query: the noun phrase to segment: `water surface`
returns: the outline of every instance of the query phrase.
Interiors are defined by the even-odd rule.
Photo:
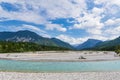
[[[26,72],[80,72],[89,71],[87,72],[94,71],[120,71],[120,60],[114,61],[108,61],[92,62],[37,62],[23,61],[7,60],[0,60],[0,71],[11,71]]]

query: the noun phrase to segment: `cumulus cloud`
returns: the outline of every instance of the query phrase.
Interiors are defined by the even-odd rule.
[[[117,19],[108,19],[105,23],[106,26],[111,26],[120,25],[120,18],[115,18]]]
[[[115,21],[111,19],[110,19],[105,22],[106,26],[114,25],[115,23]]]
[[[115,17],[120,11],[120,0],[110,0],[112,1],[106,0],[95,0],[94,3],[98,5],[103,5],[105,12],[105,13],[107,16],[110,15]]]
[[[103,40],[112,39],[112,37],[115,37],[119,35],[120,30],[119,26],[120,26],[120,4],[120,0],[91,0],[95,4],[89,4],[94,7],[90,9],[89,9],[87,4],[86,1],[88,0],[19,0],[0,0],[0,4],[4,3],[8,3],[16,7],[20,6],[18,11],[9,11],[4,9],[3,6],[0,5],[0,21],[15,20],[27,22],[31,23],[44,25],[46,30],[55,30],[63,32],[67,34],[70,28],[71,31],[75,29],[82,30],[83,30],[88,33],[87,34],[85,37],[78,38],[74,38],[74,35],[72,35],[68,36],[63,34],[58,34],[60,35],[56,37],[72,44],[76,44],[81,43],[87,39],[90,38],[98,39]],[[7,29],[12,28],[13,28],[17,30],[24,29],[29,29],[38,32],[43,35],[50,36],[45,34],[47,34],[47,33],[39,28],[35,26],[29,25],[23,25],[21,26],[12,26]],[[60,24],[49,22],[52,20],[56,20],[60,18],[65,18],[65,19],[69,18],[73,18],[72,25],[70,26],[65,26]],[[66,21],[69,23],[72,21]],[[18,5],[19,6],[16,6],[14,5]],[[1,27],[4,28],[6,27]],[[111,37],[109,36],[112,35]]]
[[[29,25],[23,25],[15,28],[17,29],[15,30],[25,29],[29,29],[34,31],[43,32],[41,33],[46,33],[46,32],[35,26]]]
[[[112,5],[116,5],[120,6],[120,4],[119,0],[110,0],[112,1],[106,0],[95,0],[93,1],[97,4],[107,4]]]
[[[89,36],[88,37],[96,39],[105,40],[112,39],[116,37],[118,37],[120,30],[119,28],[120,24],[120,18],[119,20],[120,14],[119,16],[120,9],[120,5],[118,4],[120,4],[119,0],[114,0],[116,1],[112,0],[110,1],[108,0],[94,0],[94,4],[98,6],[94,6],[90,11],[85,11],[83,16],[81,17],[76,18],[76,24],[75,22],[74,26],[70,27],[70,29],[80,29],[80,30],[82,29],[89,33],[91,35]]]
[[[46,31],[44,31],[39,28],[35,26],[29,25],[24,25],[26,24],[19,26],[5,26],[7,27],[0,26],[1,30],[0,31],[2,30],[9,31],[14,31],[25,30],[29,30],[35,32],[44,37],[50,37],[50,35],[48,35]]]
[[[21,12],[9,12],[5,10],[0,6],[0,11],[2,14],[1,13],[0,17],[6,18],[8,20],[18,20],[28,22],[39,24],[43,24],[47,22],[42,16],[39,16],[39,14],[32,11],[24,11],[24,10]]]
[[[102,30],[100,29],[93,28],[91,29],[87,29],[87,32],[91,34],[99,35],[102,34]]]
[[[76,45],[81,44],[89,39],[93,39],[102,40],[103,41],[108,40],[108,39],[107,37],[102,36],[98,35],[100,36],[96,35],[94,35],[87,37],[77,38],[66,35],[62,34],[61,35],[57,35],[59,36],[55,37],[66,42],[70,43],[72,45]],[[116,38],[114,37],[116,36],[112,37],[109,38],[110,39]]]
[[[34,24],[49,24],[49,20],[59,18],[68,18],[72,17],[73,18],[78,17],[81,13],[86,7],[86,5],[85,0],[57,0],[59,1],[53,0],[33,0],[35,1],[31,0],[20,0],[22,1],[16,0],[0,0],[1,5],[3,1],[4,2],[9,3],[12,5],[16,5],[16,4],[18,5],[19,3],[20,7],[18,12],[13,11],[9,12],[5,10],[0,6],[0,11],[2,14],[0,16],[1,17],[7,18],[7,20],[18,20],[27,22],[36,23]],[[50,26],[52,25],[54,26],[56,25],[56,30],[61,31],[66,31],[66,29],[61,27],[60,29],[60,25],[56,24],[50,24],[49,27],[51,27],[51,28],[48,28],[48,25],[45,27],[47,27],[46,29],[54,30],[53,29],[53,27]]]
[[[96,13],[84,13],[86,14],[82,17],[80,17],[76,19],[77,23],[75,24],[74,25],[71,29],[83,29],[87,31],[88,33],[93,34],[101,34],[101,30],[104,26],[103,22],[102,24],[100,20],[102,19],[102,16],[97,16],[96,14],[99,14],[100,15],[100,12]]]
[[[106,29],[105,32],[106,34],[110,34],[112,36],[120,36],[120,26],[116,26],[118,27]]]
[[[65,32],[67,29],[63,27],[61,26],[63,25],[54,24],[48,23],[50,24],[45,24],[47,30],[53,30],[56,29],[54,30]]]
[[[85,37],[87,38],[76,38],[66,35],[60,34],[62,35],[57,35],[59,36],[55,37],[66,42],[70,43],[72,45],[80,44],[87,40],[89,38]]]

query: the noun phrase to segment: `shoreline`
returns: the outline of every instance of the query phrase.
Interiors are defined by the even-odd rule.
[[[96,62],[109,61],[116,61],[120,60],[120,59],[108,59],[94,60],[53,60],[49,59],[48,61],[48,59],[36,60],[19,60],[8,58],[0,58],[0,60],[10,60],[17,61],[21,61],[34,62]]]
[[[9,60],[24,61],[31,61],[35,62],[33,61],[40,62],[89,62],[108,61],[120,60],[120,57],[114,52],[108,51],[110,52],[104,51],[76,51],[78,52],[74,51],[61,52],[59,51],[39,51],[41,52],[32,53],[34,52],[26,53],[28,52],[24,53],[12,53],[0,54],[0,60]]]
[[[0,72],[0,80],[119,80],[120,78],[120,72],[82,72],[76,73],[78,72],[74,73],[26,73],[12,72]]]
[[[1,72],[6,73],[35,73],[33,74],[38,73],[39,74],[40,73],[44,73],[42,74],[46,73],[50,73],[53,74],[58,73],[62,74],[63,73],[69,73],[67,74],[72,73],[100,73],[111,72],[109,73],[116,72],[120,72],[120,70],[115,71],[117,70],[113,71],[71,71],[73,72],[69,71],[63,71],[65,72],[61,71],[42,71],[38,72],[34,71],[10,71],[4,70],[0,70],[0,74]]]

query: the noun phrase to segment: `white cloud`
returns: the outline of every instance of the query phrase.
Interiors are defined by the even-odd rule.
[[[111,39],[109,36],[109,38],[103,35],[93,35],[92,34],[91,39],[96,39],[104,41],[107,40]]]
[[[16,29],[17,31],[22,30],[27,30],[25,29],[33,31],[44,37],[49,37],[50,39],[50,35],[46,34],[48,33],[35,26],[29,25],[22,25],[24,26],[20,26],[16,27]]]
[[[112,1],[108,0],[95,0],[93,1],[97,4],[108,4],[106,5],[111,4],[109,5],[113,4],[111,5],[116,5],[120,6],[120,0],[110,0]]]
[[[101,35],[93,35],[88,37],[78,38],[73,37],[66,35],[62,34],[55,37],[66,42],[70,43],[72,45],[76,45],[81,44],[89,39],[95,39],[104,41],[110,39],[114,39],[116,37],[108,37],[110,38],[106,37],[105,37]]]
[[[120,11],[120,0],[110,0],[112,1],[108,0],[95,0],[94,3],[98,5],[103,5],[105,12],[106,15],[113,15],[113,16],[117,15]]]
[[[9,11],[11,12],[4,10],[0,5],[0,21],[11,20],[18,20],[33,23],[38,24],[42,24],[44,25],[46,30],[55,30],[63,32],[67,32],[67,28],[66,28],[60,24],[54,24],[49,21],[61,18],[72,18],[74,19],[73,23],[76,23],[69,29],[81,29],[86,31],[89,35],[84,38],[74,38],[74,36],[60,35],[59,34],[58,38],[68,42],[72,44],[82,43],[84,41],[89,38],[101,39],[105,40],[110,39],[115,36],[118,36],[120,31],[119,27],[120,25],[120,19],[116,16],[119,16],[120,18],[120,0],[94,0],[95,5],[102,5],[102,6],[98,8],[99,7],[94,6],[92,10],[87,10],[87,7],[86,0],[0,0],[0,4],[2,2],[7,2],[13,4],[11,5],[20,4],[20,10],[18,11]],[[24,29],[28,29],[40,32],[39,34],[50,36],[45,34],[45,32],[35,26],[28,25],[25,25],[21,26],[16,26],[10,27],[7,29],[11,28],[11,30],[14,29],[19,29],[17,30]],[[108,20],[104,22],[103,19],[104,18],[108,19]],[[108,36],[112,35],[112,37],[110,37]],[[3,27],[1,28],[6,28],[4,27]],[[81,16],[82,15],[84,16]]]
[[[87,40],[89,38],[85,37],[87,38],[76,38],[66,35],[60,34],[62,35],[57,36],[56,38],[57,38],[66,42],[70,43],[72,45],[80,44]]]
[[[14,3],[18,1],[16,0],[0,0],[0,2],[5,2]]]
[[[103,15],[101,14],[105,11],[104,10],[103,8],[99,8],[95,7],[92,9],[92,13],[97,16]]]
[[[5,12],[7,13],[5,16],[9,17],[11,15],[12,17],[13,16],[19,16],[20,14],[20,13],[24,15],[22,15],[20,21],[22,18],[22,21],[24,17],[25,18],[27,19],[24,21],[28,21],[29,19],[32,20],[30,19],[35,19],[31,21],[38,23],[40,23],[44,20],[41,20],[42,17],[43,19],[45,18],[50,19],[61,18],[78,17],[85,8],[86,10],[86,5],[85,0],[61,0],[55,1],[57,0],[47,0],[47,3],[46,0],[33,0],[35,1],[29,0],[20,0],[22,1],[14,0],[1,0],[0,2],[7,2],[12,4],[15,5],[16,3],[21,5],[21,9],[20,11],[22,12],[17,12],[13,14],[13,11],[11,14],[9,13],[10,12]],[[44,18],[43,18],[43,13],[41,16],[40,12],[42,11],[46,11],[46,13],[44,17]],[[32,11],[30,10],[28,10],[28,4],[30,7],[31,5]],[[7,15],[8,14],[10,14],[10,15],[8,16]],[[73,2],[76,4],[71,3]],[[33,15],[33,18],[32,17]],[[40,18],[40,21],[39,20]]]
[[[14,31],[25,30],[29,30],[35,32],[40,35],[44,37],[50,37],[50,35],[46,34],[48,33],[35,26],[29,25],[23,25],[21,26],[5,26],[7,27],[0,26],[1,30],[10,31]]]
[[[40,3],[41,7],[45,8],[48,14],[46,16],[52,19],[60,18],[63,17],[61,18],[66,18],[73,17],[73,18],[77,17],[81,14],[84,9],[86,9],[86,5],[85,0],[57,0],[58,1],[54,0],[47,0],[47,4],[45,0],[42,0],[42,1],[41,5]],[[72,1],[75,1],[73,2],[77,4],[74,4],[73,5]]]
[[[82,29],[87,30],[85,31],[91,34],[101,34],[102,31],[101,30],[104,26],[103,22],[102,24],[101,22],[102,16],[98,16],[101,14],[99,13],[101,12],[96,13],[98,12],[94,13],[93,12],[91,13],[84,13],[86,14],[82,17],[80,17],[76,19],[77,23],[75,24],[74,25],[71,29]],[[98,14],[99,14],[99,15],[95,15]]]
[[[106,26],[111,26],[120,25],[120,18],[115,18],[117,19],[108,19],[105,23]]]
[[[105,33],[110,35],[113,36],[120,36],[120,26],[116,26],[118,27],[106,29],[105,32]]]
[[[94,7],[93,9],[89,11],[85,11],[84,14],[84,16],[76,18],[76,25],[75,23],[73,27],[70,27],[70,29],[82,29],[89,33],[89,36],[87,37],[91,38],[103,40],[112,39],[118,36],[118,34],[120,31],[120,29],[116,27],[119,26],[120,26],[120,19],[117,17],[115,17],[120,15],[118,14],[120,11],[120,2],[119,0],[115,0],[115,3],[114,0],[108,1],[110,0],[96,0],[93,2],[97,5],[102,5],[102,6],[98,8],[99,7]],[[104,22],[105,17],[107,19],[108,17],[108,20]],[[113,32],[114,34],[114,35],[112,34]],[[111,37],[109,36],[112,35]]]
[[[0,11],[2,14],[0,16],[1,17],[7,18],[7,20],[18,20],[28,22],[39,24],[43,24],[47,22],[42,16],[39,16],[39,14],[34,12],[35,11],[24,11],[24,10],[21,12],[9,12],[2,9],[0,5]]]
[[[46,32],[35,26],[29,25],[23,25],[19,27],[17,27],[15,28],[19,30],[22,29],[28,29],[39,32],[43,33],[47,33]]]
[[[105,22],[106,26],[112,25],[115,24],[115,21],[111,19],[110,19]]]
[[[47,24],[46,29],[51,30],[57,29],[56,30],[65,32],[66,30],[66,28],[64,28],[61,26],[56,24],[49,24],[49,20],[51,19],[62,18],[75,18],[79,16],[80,16],[81,13],[86,9],[86,5],[85,0],[56,0],[58,1],[54,0],[46,0],[48,1],[44,0],[20,0],[22,1],[16,0],[0,0],[0,4],[2,2],[7,2],[13,4],[11,5],[20,4],[20,8],[19,8],[20,10],[18,12],[14,11],[9,12],[5,10],[0,6],[0,11],[2,14],[0,16],[1,17],[7,18],[7,20],[18,20],[22,21],[29,22],[37,24]],[[29,6],[31,9],[33,10],[29,10]],[[54,26],[58,26],[56,27],[55,28]],[[53,27],[52,28],[51,25],[53,26]],[[50,25],[50,28],[47,27],[49,27]]]
[[[91,29],[87,29],[87,33],[88,32],[92,34],[98,35],[102,34],[102,30],[100,29],[93,28]]]
[[[47,30],[53,30],[56,29],[54,30],[65,32],[67,29],[63,27],[62,26],[57,24],[52,24],[50,23],[45,25]]]

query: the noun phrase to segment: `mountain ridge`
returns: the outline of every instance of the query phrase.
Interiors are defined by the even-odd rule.
[[[91,49],[96,50],[108,50],[106,51],[111,50],[116,50],[114,49],[118,46],[120,46],[120,36],[112,40],[106,41],[103,42],[98,44],[94,47]]]
[[[43,37],[34,32],[27,30],[19,30],[21,31],[11,32],[8,31],[0,32],[0,41],[5,41],[20,42],[29,42],[36,43],[41,45],[50,46],[60,47],[67,48],[74,50],[114,50],[115,46],[120,45],[120,36],[112,40],[107,41],[103,41],[95,39],[89,39],[81,44],[80,44],[77,46],[73,46],[68,43],[56,38],[49,38]]]
[[[72,50],[72,46],[68,43],[67,43],[55,38],[57,40],[55,41],[51,38],[46,38],[41,36],[34,32],[27,30],[19,30],[21,31],[13,32],[0,32],[0,41],[5,41],[20,42],[31,42],[43,45],[48,46],[53,46],[60,47],[71,48]],[[62,43],[57,43],[57,42],[61,42]]]
[[[96,44],[102,42],[101,40],[93,39],[88,39],[88,40],[81,44],[76,47],[77,50],[80,50],[90,48],[94,47]]]

